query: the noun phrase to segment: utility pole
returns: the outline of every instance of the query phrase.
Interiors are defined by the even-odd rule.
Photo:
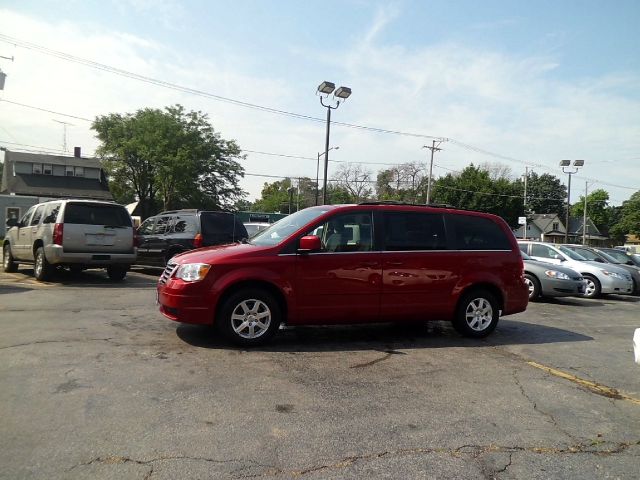
[[[528,166],[525,166],[524,187],[524,228],[523,239],[526,240],[527,238],[527,190],[528,170]]]
[[[582,244],[586,246],[586,231],[587,209],[587,199],[588,183],[589,182],[585,181],[585,190],[583,214],[583,233]]]
[[[436,146],[436,140],[432,140],[432,146],[428,146],[426,145],[422,147],[431,150],[430,163],[428,180],[427,191],[426,202],[427,206],[430,202],[430,198],[432,179],[432,172],[434,153],[436,151],[441,151],[442,149],[437,147],[442,143],[442,141],[438,141]]]

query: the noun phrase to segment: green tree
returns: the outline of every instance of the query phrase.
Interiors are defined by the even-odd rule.
[[[611,233],[618,238],[624,238],[624,235],[631,234],[636,235],[640,235],[640,191],[633,193],[630,199],[624,202],[621,209],[621,219],[611,228]]]
[[[490,171],[472,164],[457,174],[450,173],[436,180],[433,186],[433,203],[442,203],[451,205],[455,207],[492,213],[501,216],[512,226],[517,226],[517,217],[521,215],[523,210],[523,188],[520,181],[512,181],[508,178],[504,177],[492,179]]]
[[[265,183],[261,192],[261,198],[254,203],[253,208],[256,211],[275,213],[289,213],[288,208],[290,196],[289,189],[292,188],[292,182],[290,178],[287,178],[280,181],[269,183]]]
[[[239,179],[245,173],[237,160],[243,158],[236,142],[222,139],[209,123],[207,115],[200,112],[186,112],[182,106],[176,105],[163,110],[146,108],[131,114],[111,114],[97,117],[92,125],[102,143],[96,151],[103,158],[106,170],[117,195],[123,198],[135,196],[141,204],[143,216],[154,213],[159,206],[165,209],[187,206],[203,208],[225,208],[231,206],[246,194],[239,188]]]
[[[527,184],[527,205],[530,212],[542,214],[545,213],[554,213],[559,215],[564,218],[566,211],[566,205],[567,191],[565,186],[561,184],[560,180],[556,177],[550,174],[546,174],[539,175],[535,172],[531,172],[528,177]]]
[[[609,196],[608,192],[603,189],[597,189],[587,195],[587,215],[601,232],[607,232],[609,228],[609,222],[610,210],[608,206]],[[582,218],[584,214],[584,195],[580,197],[579,201],[571,206],[571,216],[575,218]]]
[[[418,203],[426,200],[426,195],[427,179],[425,175],[424,167],[421,163],[409,163],[401,164],[379,172],[376,179],[376,192],[378,200],[394,200]]]

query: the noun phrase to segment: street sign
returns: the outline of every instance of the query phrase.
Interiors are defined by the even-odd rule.
[[[522,217],[518,217],[518,224],[521,225],[526,225],[526,217],[524,216],[520,216]]]

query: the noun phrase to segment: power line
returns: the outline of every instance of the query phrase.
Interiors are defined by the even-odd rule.
[[[73,115],[59,112],[42,108],[21,103],[0,98],[0,102],[4,102],[15,105],[36,110],[45,112],[76,119],[85,121],[92,122],[93,120],[86,118]]]

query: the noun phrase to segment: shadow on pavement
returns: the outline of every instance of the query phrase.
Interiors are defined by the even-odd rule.
[[[33,290],[33,287],[21,285],[11,285],[3,284],[1,285],[0,286],[0,294],[22,293],[27,292]]]
[[[107,275],[106,269],[90,269],[80,272],[72,272],[66,269],[57,269],[45,284],[66,287],[88,287],[115,288],[148,288],[154,286],[157,281],[157,276],[143,276],[130,271],[123,281],[111,281]],[[18,273],[24,275],[26,281],[38,283],[34,277],[32,268],[20,269]]]
[[[503,319],[499,323],[496,331],[486,339],[472,339],[461,337],[451,326],[450,322],[427,322],[418,325],[386,324],[306,327],[289,327],[280,331],[267,346],[250,349],[260,351],[287,352],[361,350],[376,350],[461,347],[489,347],[507,345],[543,344],[563,342],[580,342],[593,340],[593,338],[564,329]],[[231,345],[222,338],[218,338],[211,327],[181,324],[175,329],[178,337],[194,347],[213,349],[233,349],[246,350]]]

